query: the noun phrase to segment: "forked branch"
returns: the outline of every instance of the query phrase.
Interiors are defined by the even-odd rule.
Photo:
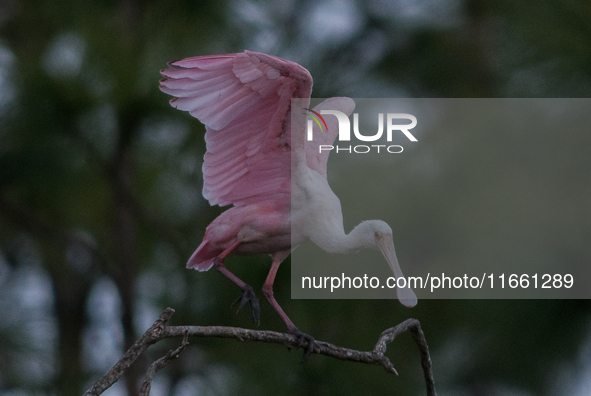
[[[174,337],[183,337],[183,344],[174,351],[170,351],[163,357],[154,362],[150,367],[142,385],[141,395],[149,395],[152,379],[157,371],[179,356],[188,344],[188,337],[210,337],[233,338],[243,341],[256,341],[283,345],[289,348],[297,348],[299,343],[296,337],[290,334],[271,331],[263,331],[240,328],[219,326],[167,326],[168,322],[175,311],[168,307],[144,334],[104,376],[100,378],[85,392],[83,396],[97,396],[101,394],[121,377],[125,371],[149,346],[164,339]],[[436,396],[429,349],[418,320],[414,319],[409,319],[396,326],[382,332],[375,347],[372,351],[360,351],[337,346],[323,341],[315,341],[314,352],[341,360],[380,365],[389,373],[398,374],[390,361],[385,355],[387,345],[403,332],[409,329],[421,353],[421,362],[427,389],[427,396]]]

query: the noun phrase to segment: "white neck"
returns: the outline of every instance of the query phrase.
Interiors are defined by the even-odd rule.
[[[358,251],[364,248],[376,248],[375,240],[372,229],[372,221],[364,221],[355,227],[349,234],[345,234],[344,229],[334,230],[334,232],[326,237],[324,237],[319,241],[315,241],[316,244],[324,250],[330,253],[350,254]]]

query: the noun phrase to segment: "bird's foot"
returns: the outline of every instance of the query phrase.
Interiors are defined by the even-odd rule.
[[[240,302],[238,307],[237,312],[238,313],[246,303],[249,303],[251,309],[251,313],[253,321],[258,327],[260,324],[260,311],[259,302],[258,298],[251,287],[247,285],[243,290],[243,294],[236,299],[232,304],[233,306]]]
[[[298,348],[304,349],[304,353],[300,361],[305,362],[309,357],[314,350],[315,344],[315,339],[311,336],[300,331],[299,329],[295,328],[294,330],[290,330],[289,333],[293,334],[296,338],[298,342]]]

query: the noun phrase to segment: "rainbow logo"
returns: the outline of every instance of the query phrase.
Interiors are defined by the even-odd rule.
[[[328,132],[328,128],[326,123],[323,117],[317,112],[313,110],[307,108],[303,108],[303,109],[311,112],[314,114],[302,113],[311,118],[317,123],[321,130],[323,130],[320,120],[321,120],[324,125],[326,132]]]

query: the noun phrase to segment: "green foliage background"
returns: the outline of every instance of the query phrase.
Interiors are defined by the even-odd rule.
[[[1,0],[0,5],[0,393],[8,395],[48,394],[77,395],[111,366],[167,305],[177,309],[172,324],[252,326],[246,311],[236,315],[229,307],[239,291],[219,274],[184,270],[184,263],[201,240],[205,227],[221,212],[201,198],[201,163],[204,152],[203,127],[195,120],[167,105],[169,98],[158,90],[159,71],[171,60],[195,55],[253,50],[271,53],[303,64],[314,77],[314,97],[589,97],[591,90],[591,3],[585,0],[501,1],[458,0],[336,1],[141,1]],[[584,395],[591,385],[589,301],[513,300],[422,301],[414,310],[402,309],[396,301],[289,300],[289,261],[282,266],[275,287],[276,296],[295,323],[316,338],[352,348],[370,350],[380,332],[411,316],[420,320],[431,347],[436,379],[440,395]],[[193,340],[181,359],[158,374],[152,394],[189,395],[289,395],[424,394],[418,353],[409,334],[390,345],[390,356],[401,376],[393,378],[378,368],[313,356],[304,364],[299,364],[299,353],[272,346],[211,339]],[[549,192],[538,200],[553,200],[552,188],[573,188],[578,217],[572,220],[572,238],[553,242],[563,258],[589,265],[590,214],[588,177],[565,181],[559,169],[547,169]],[[458,209],[429,198],[437,184],[407,180],[404,192],[406,214],[395,228],[415,230],[416,218],[427,224]],[[478,188],[478,173],[461,179],[454,170],[467,169],[487,152],[483,143],[481,153],[448,148],[445,182],[473,180],[458,186],[458,194],[470,195]],[[257,290],[267,274],[268,257],[229,258],[227,266]],[[136,394],[136,381],[150,362],[176,343],[154,345],[123,381],[105,394]],[[456,231],[452,228],[428,233],[414,257],[427,256],[444,243],[439,236]],[[283,331],[283,325],[269,306],[263,302],[261,328]],[[516,170],[499,159],[498,182]],[[591,134],[577,140],[577,148],[591,147]]]

